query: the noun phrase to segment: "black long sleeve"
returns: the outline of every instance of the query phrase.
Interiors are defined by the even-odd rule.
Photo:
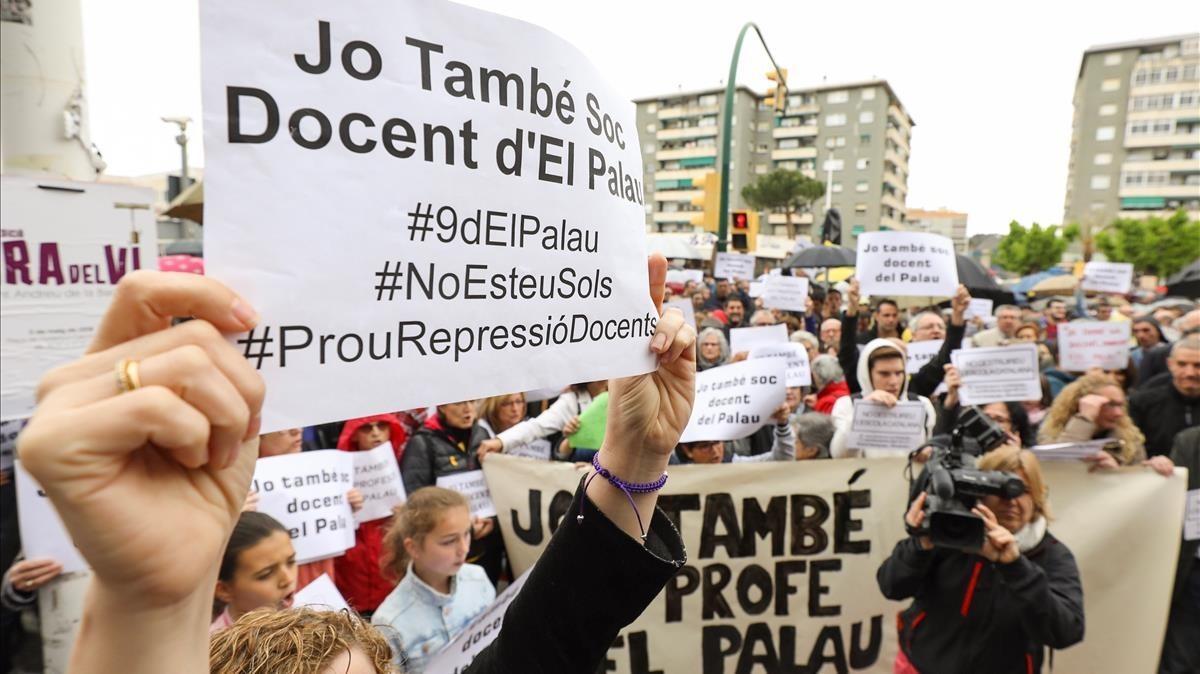
[[[1083,592],[1077,567],[1072,553],[1055,541],[1050,544],[1061,547],[1061,553],[1048,557],[1043,568],[1023,556],[1009,564],[995,564],[998,574],[1011,592],[1011,598],[1020,604],[1026,632],[1038,642],[1060,650],[1082,641],[1084,634]]]
[[[838,355],[839,364],[841,365],[847,385],[851,394],[861,393],[861,387],[857,377],[857,369],[859,352],[856,338],[857,324],[857,315],[852,316],[843,312],[841,318],[842,327]]]
[[[897,543],[890,557],[882,563],[877,572],[877,582],[881,592],[887,599],[898,600],[914,597],[922,590],[927,582],[929,573],[935,559],[936,551],[922,549],[918,541],[912,537],[906,537]]]
[[[965,334],[965,325],[957,326],[950,324],[947,328],[947,333],[942,346],[935,358],[931,360],[919,369],[911,378],[908,389],[910,392],[927,397],[932,397],[933,393],[944,380],[944,366],[951,362],[951,352],[960,348]]]
[[[635,620],[684,564],[687,557],[678,531],[662,511],[656,509],[650,524],[644,547],[618,528],[585,497],[581,485],[570,508],[531,573],[522,590],[507,610],[499,637],[474,660],[464,674],[555,674],[596,672],[620,630]],[[578,521],[581,501],[586,501],[583,522]]]
[[[433,448],[427,437],[415,435],[408,441],[401,464],[401,471],[406,491],[409,495],[422,487],[435,485],[436,479],[434,473]]]

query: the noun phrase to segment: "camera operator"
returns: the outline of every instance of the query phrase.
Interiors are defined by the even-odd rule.
[[[1083,595],[1077,565],[1069,549],[1046,530],[1050,515],[1047,486],[1034,453],[1006,445],[979,458],[977,468],[984,471],[1008,470],[1025,482],[1024,494],[1012,499],[995,496],[982,497],[972,511],[983,519],[985,535],[982,547],[973,553],[934,546],[928,536],[913,536],[899,542],[877,572],[877,581],[884,596],[894,600],[913,598],[913,603],[898,616],[900,650],[894,671],[908,673],[971,672],[975,674],[1041,671],[1045,648],[1063,649],[1081,641],[1084,633]],[[904,519],[911,530],[919,529],[924,521],[926,493],[922,492],[912,503]]]

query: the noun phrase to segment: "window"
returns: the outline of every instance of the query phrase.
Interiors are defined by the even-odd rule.
[[[1106,92],[1119,91],[1121,82],[1119,78],[1110,78],[1102,81],[1101,87],[1101,91]]]
[[[874,111],[862,111],[859,115],[859,122],[864,124],[868,124],[874,122]]]
[[[837,140],[833,137],[827,137],[825,144],[826,148],[834,148]]]
[[[869,187],[869,183],[866,181],[857,181],[855,187],[855,191],[860,193],[868,191]]]
[[[1105,66],[1110,66],[1119,65],[1122,60],[1122,55],[1119,53],[1113,53],[1105,56],[1104,63]]]
[[[823,169],[827,171],[842,171],[844,166],[844,161],[839,159],[829,159],[824,162]]]
[[[1115,127],[1109,126],[1104,127],[1100,127],[1096,129],[1096,141],[1103,141],[1112,140],[1115,136]]]
[[[832,193],[840,193],[843,191],[841,182],[832,182]]]
[[[846,115],[841,113],[831,114],[825,116],[825,126],[841,126],[846,124]]]
[[[876,90],[873,88],[868,88],[861,91],[861,99],[865,101],[874,100],[876,96]]]
[[[1111,116],[1117,113],[1118,107],[1116,104],[1105,104],[1100,106],[1099,113],[1102,116]]]
[[[656,148],[655,144],[649,143],[644,145],[644,153],[649,155],[655,153]]]
[[[779,149],[794,149],[800,147],[800,139],[796,138],[787,138],[783,139],[779,139],[777,147]]]
[[[867,211],[867,205],[862,203],[855,204],[855,214],[865,214]]]
[[[1095,211],[1102,210],[1106,208],[1106,202],[1093,202],[1090,206],[1091,210]]]
[[[859,140],[860,144],[865,145],[870,144],[871,138],[871,134],[860,134],[860,138]]]
[[[867,158],[859,158],[856,162],[856,168],[860,170],[867,170],[870,164],[870,160]]]
[[[646,112],[651,114],[656,112],[658,107],[656,103],[649,103],[646,107]]]
[[[1188,107],[1192,107],[1197,104],[1198,96],[1197,92],[1193,91],[1186,91],[1178,93],[1176,100],[1176,106],[1181,108]]]
[[[653,133],[655,132],[657,128],[655,124],[653,123],[649,123],[651,124],[647,124],[645,128],[648,133]]]
[[[715,94],[710,94],[708,95],[704,95],[699,97],[698,101],[698,105],[703,106],[710,106],[717,105],[718,101],[718,96]]]
[[[1113,155],[1110,153],[1099,153],[1094,156],[1094,165],[1109,165],[1112,163],[1112,159]]]
[[[1111,181],[1110,176],[1104,175],[1095,175],[1091,177],[1090,185],[1093,190],[1102,190],[1110,188]]]
[[[846,103],[849,99],[849,92],[845,90],[841,90],[837,91],[833,91],[828,93],[826,97],[826,101],[831,104]]]
[[[835,137],[835,143],[836,147],[844,147],[846,143],[846,139],[842,136]]]

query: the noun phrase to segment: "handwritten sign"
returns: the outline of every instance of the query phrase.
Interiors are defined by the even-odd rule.
[[[945,236],[922,232],[880,232],[861,233],[857,240],[856,274],[860,280],[862,293],[875,296],[926,296],[949,297],[955,294],[958,284],[957,268],[953,242]]]
[[[922,402],[902,400],[892,407],[873,401],[860,399],[855,401],[853,407],[853,417],[846,445],[855,449],[908,453],[924,442],[926,438],[925,408]]]
[[[743,328],[733,328],[730,332],[730,343],[731,353],[748,352],[756,346],[765,345],[783,344],[788,342],[788,338],[786,326],[782,324]]]
[[[765,283],[764,306],[769,308],[800,312],[805,312],[809,291],[807,278],[773,274],[768,277]]]
[[[742,280],[740,279],[750,280],[754,279],[754,269],[756,260],[755,256],[735,253],[719,252],[716,256],[714,271],[714,277],[720,279]]]
[[[682,434],[681,442],[710,440],[721,441],[746,437],[768,423],[772,414],[786,400],[786,376],[781,367],[783,359],[766,358],[747,360],[698,373],[696,379],[696,397],[691,417]]]
[[[1038,400],[1041,396],[1040,377],[1037,348],[1032,342],[1003,347],[962,349],[951,352],[951,359],[963,380],[959,394],[964,405],[986,404],[993,402]]]
[[[456,491],[466,496],[469,502],[472,517],[488,518],[497,514],[485,479],[482,470],[474,470],[444,475],[437,478],[436,486]]]
[[[1105,293],[1124,294],[1128,293],[1132,286],[1134,267],[1132,263],[1121,263],[1092,261],[1085,264],[1081,286],[1083,290]]]
[[[785,366],[785,382],[787,387],[811,386],[812,382],[807,350],[802,344],[789,342],[782,344],[769,344],[757,346],[751,349],[748,357],[752,359],[763,358],[780,358],[784,360]]]
[[[354,530],[356,525],[346,494],[354,485],[354,461],[351,453],[337,450],[322,450],[262,458],[257,460],[250,490],[259,493],[258,510],[277,519],[290,533],[299,564],[340,555],[355,544]]]
[[[371,450],[350,453],[354,464],[354,487],[360,491],[364,499],[363,507],[355,514],[355,520],[360,523],[392,516],[393,507],[406,502],[406,493],[403,482],[391,443],[385,442]]]
[[[1062,371],[1085,371],[1094,367],[1110,370],[1124,369],[1128,366],[1131,323],[1127,321],[1117,322],[1077,321],[1058,326],[1059,361]]]
[[[926,364],[934,359],[940,351],[945,340],[924,340],[911,342],[906,347],[906,372],[909,374],[915,374]]]

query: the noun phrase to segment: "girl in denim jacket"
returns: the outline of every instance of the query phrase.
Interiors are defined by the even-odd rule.
[[[375,612],[371,620],[387,636],[397,663],[409,674],[422,674],[426,661],[456,636],[495,600],[495,591],[482,568],[465,562],[471,540],[473,524],[466,498],[454,491],[436,487],[425,487],[410,494],[407,502],[396,508],[392,525],[384,540],[384,571],[401,577],[400,581]]]

